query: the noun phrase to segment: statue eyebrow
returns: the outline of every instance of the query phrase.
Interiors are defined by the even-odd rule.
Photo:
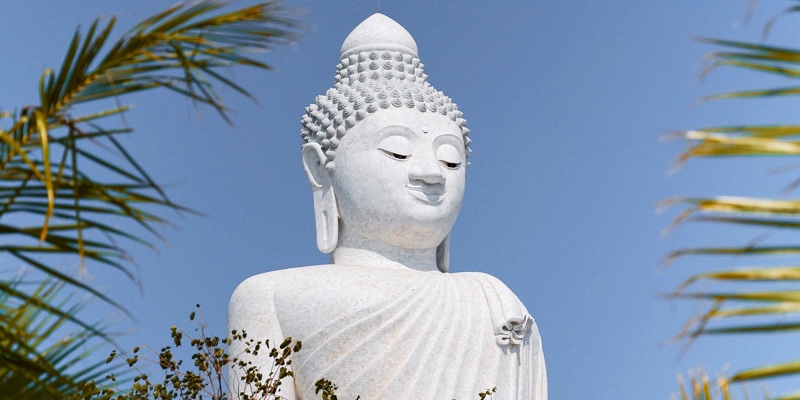
[[[457,145],[456,147],[460,149],[465,149],[466,145],[463,139],[463,136],[459,137],[459,135],[452,134],[446,133],[448,134],[442,134],[434,139],[432,144],[435,148],[443,144],[450,144]]]
[[[382,139],[394,133],[402,133],[406,135],[412,135],[416,137],[420,137],[420,135],[411,129],[405,126],[401,125],[390,125],[379,129],[377,133],[381,140]],[[396,132],[399,130],[400,132]]]

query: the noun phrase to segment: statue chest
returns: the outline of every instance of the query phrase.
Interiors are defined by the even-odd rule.
[[[320,274],[307,282],[307,290],[291,296],[276,295],[276,309],[283,334],[302,341],[304,346],[293,362],[297,392],[310,395],[318,378],[328,378],[339,386],[343,394],[360,395],[364,398],[412,398],[404,395],[443,396],[471,393],[470,399],[480,391],[500,385],[515,386],[522,358],[529,358],[528,348],[538,347],[538,332],[531,333],[532,320],[516,297],[500,281],[483,274],[443,274],[438,272],[382,271],[379,275],[367,270],[354,271],[344,270],[344,273]],[[404,392],[414,387],[415,392]]]

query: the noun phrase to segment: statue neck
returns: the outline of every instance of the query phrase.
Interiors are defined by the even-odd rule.
[[[437,264],[436,248],[428,249],[413,249],[403,248],[361,237],[354,237],[343,230],[340,233],[338,244],[331,256],[331,264],[362,266],[411,269],[422,271],[439,271]]]

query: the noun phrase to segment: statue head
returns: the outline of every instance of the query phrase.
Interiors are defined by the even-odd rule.
[[[424,66],[417,57],[416,43],[403,27],[382,14],[374,14],[353,30],[344,43],[334,86],[307,108],[302,120],[303,160],[314,196],[318,248],[325,253],[332,252],[339,244],[341,231],[346,231],[349,237],[378,242],[405,249],[437,249],[437,263],[440,270],[447,271],[450,232],[461,206],[470,141],[465,121],[454,102],[427,82]]]

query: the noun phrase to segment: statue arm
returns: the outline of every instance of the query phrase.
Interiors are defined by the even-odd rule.
[[[534,364],[535,372],[533,385],[535,389],[535,394],[534,398],[540,400],[548,400],[548,392],[546,366],[542,346],[542,342],[538,327],[534,321],[533,332],[536,338],[537,354]]]
[[[229,346],[229,355],[246,361],[250,360],[259,367],[261,373],[267,376],[274,366],[268,351],[263,350],[255,357],[244,351],[246,347],[246,341],[250,339],[263,342],[268,339],[271,348],[277,346],[285,339],[275,312],[273,282],[263,274],[248,279],[241,283],[234,292],[229,304],[228,317],[228,331],[247,332],[247,338],[243,341],[236,340]],[[235,366],[228,369],[227,383],[233,399],[238,399],[240,382],[240,378],[244,372]],[[280,399],[295,400],[294,378],[289,376],[283,379],[278,394]]]

